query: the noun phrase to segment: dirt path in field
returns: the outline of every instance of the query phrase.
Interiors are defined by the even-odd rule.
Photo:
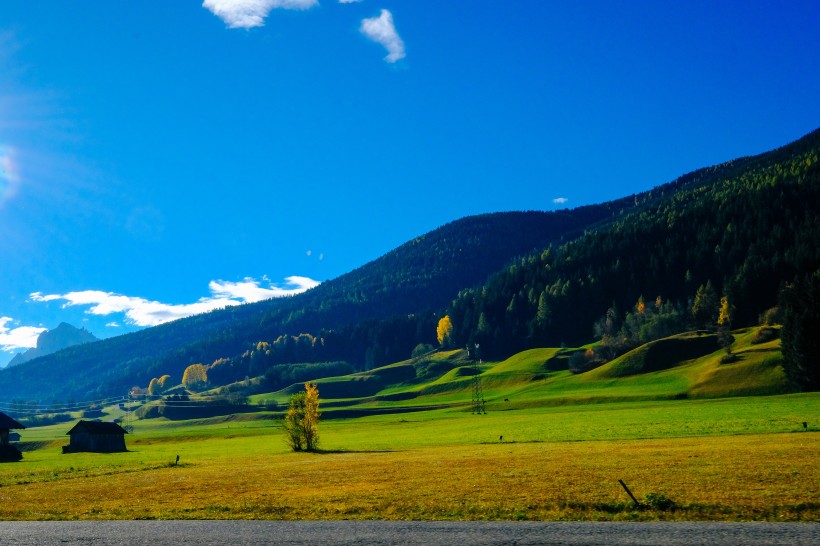
[[[676,545],[707,544],[714,546],[743,544],[796,546],[820,544],[820,524],[738,523],[619,523],[593,522],[571,523],[544,522],[440,522],[346,521],[96,521],[77,521],[73,522],[0,522],[0,543],[5,545],[26,546],[60,544],[154,546],[162,544],[189,545],[262,544],[308,544],[313,545],[336,544],[482,545],[497,544],[533,545],[540,544],[567,545]]]

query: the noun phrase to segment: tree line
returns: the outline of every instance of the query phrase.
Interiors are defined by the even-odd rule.
[[[652,198],[608,225],[587,232],[575,240],[523,257],[494,276],[483,287],[462,290],[446,311],[452,323],[452,342],[455,347],[479,342],[485,355],[499,357],[533,347],[583,344],[593,339],[595,321],[609,309],[630,309],[643,294],[663,294],[654,326],[660,328],[694,305],[697,321],[707,320],[704,314],[718,314],[721,296],[733,303],[733,321],[738,326],[754,324],[762,312],[777,305],[779,293],[794,277],[820,268],[820,215],[816,214],[816,203],[820,202],[820,163],[817,150],[818,136],[816,132],[789,153],[779,150],[770,154],[768,162],[760,158],[734,162],[697,175],[670,195]],[[715,294],[716,302],[700,306],[703,290]],[[640,339],[640,325],[630,328],[630,336]]]

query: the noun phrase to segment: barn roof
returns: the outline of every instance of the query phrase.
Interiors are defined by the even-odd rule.
[[[91,434],[120,434],[124,435],[128,432],[119,425],[115,423],[108,422],[90,421],[80,420],[73,428],[65,434],[70,435],[81,429],[84,429]]]
[[[0,429],[25,429],[26,427],[10,417],[4,413],[0,412]]]

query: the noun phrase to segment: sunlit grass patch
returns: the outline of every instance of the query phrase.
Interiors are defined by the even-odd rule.
[[[279,452],[242,456],[235,452],[225,457],[204,454],[190,454],[191,464],[182,467],[145,465],[138,471],[67,477],[52,482],[0,487],[0,517],[5,519],[214,518],[334,519],[343,518],[416,519],[607,519],[611,520],[714,519],[817,520],[820,510],[816,501],[820,474],[815,463],[820,452],[812,434],[789,434],[769,436],[741,436],[681,439],[474,445],[419,448],[405,451],[310,454]],[[634,506],[617,481],[622,478],[644,503],[639,507]],[[236,451],[263,438],[247,438],[233,446]],[[653,498],[672,499],[673,505],[645,502]]]
[[[275,418],[216,418],[192,422],[140,421],[128,439],[129,452],[103,455],[84,453],[61,455],[58,441],[26,454],[22,462],[0,465],[0,519],[224,519],[235,518],[310,519],[350,519],[661,520],[665,519],[820,521],[817,422],[804,433],[800,422],[818,414],[820,396],[808,394],[771,397],[641,402],[547,407],[475,415],[449,410],[326,421],[321,426],[323,453],[291,454]],[[59,437],[60,429],[30,431],[44,442]],[[624,480],[641,503],[636,507],[621,488],[618,479]]]

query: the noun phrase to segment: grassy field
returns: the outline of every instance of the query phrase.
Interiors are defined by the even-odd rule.
[[[25,453],[23,462],[0,465],[0,519],[224,518],[550,519],[635,520],[682,519],[820,521],[820,426],[815,422],[804,432],[801,421],[818,421],[819,395],[788,395],[695,401],[667,401],[580,405],[489,412],[483,416],[453,409],[322,422],[322,454],[289,453],[277,421],[265,413],[176,423],[158,419],[138,422],[128,440],[129,453],[61,455],[65,425],[25,430],[25,439],[39,448]],[[645,506],[635,507],[616,480],[623,479]]]
[[[0,465],[0,519],[275,518],[686,520],[820,521],[820,394],[776,394],[790,391],[780,364],[779,341],[759,341],[754,329],[735,331],[734,361],[726,363],[710,336],[691,332],[642,347],[592,371],[574,376],[562,368],[572,349],[533,349],[503,361],[474,364],[460,351],[445,352],[357,374],[317,380],[324,405],[320,454],[289,453],[280,425],[280,414],[262,411],[191,420],[148,419],[136,421],[127,441],[129,452],[116,454],[60,453],[71,423],[24,430],[24,461]],[[471,412],[472,381],[479,374],[488,413],[476,415]],[[297,385],[278,392],[254,396],[252,401],[285,403]],[[641,503],[636,507],[617,481],[624,480]],[[122,416],[118,409],[107,408],[108,418]]]

